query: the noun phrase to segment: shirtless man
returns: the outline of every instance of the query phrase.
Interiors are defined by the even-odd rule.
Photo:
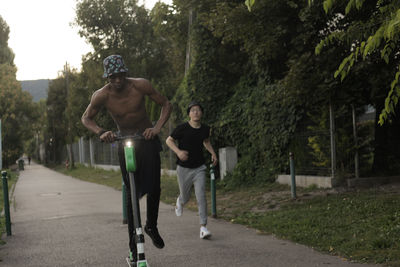
[[[127,69],[124,64],[122,57],[118,55],[112,55],[103,60],[104,68],[104,73],[103,77],[108,79],[108,84],[93,93],[90,103],[87,108],[82,117],[82,121],[83,125],[93,132],[97,134],[102,141],[107,142],[113,142],[115,139],[114,133],[102,128],[95,122],[94,118],[103,107],[105,107],[113,119],[119,130],[122,135],[129,135],[140,134],[144,136],[145,140],[135,142],[136,159],[137,169],[135,173],[136,182],[139,198],[147,193],[147,218],[144,230],[150,237],[156,247],[160,249],[164,247],[164,242],[159,234],[157,226],[160,196],[160,157],[159,153],[162,149],[158,135],[161,129],[168,119],[172,110],[172,107],[168,99],[155,90],[148,80],[140,78],[130,78],[126,77]],[[120,141],[118,148],[120,166],[124,181],[127,188],[127,204],[130,258],[133,263],[137,261],[135,233],[132,216],[133,212],[131,199],[129,177],[126,170],[125,163],[125,159],[121,142]],[[148,96],[153,101],[162,107],[160,117],[156,124],[153,126],[146,112],[145,105],[145,96]]]

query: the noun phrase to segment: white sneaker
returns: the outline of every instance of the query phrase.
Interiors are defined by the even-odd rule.
[[[212,236],[211,235],[211,234],[205,226],[201,226],[200,231],[200,238],[203,239],[207,239]]]
[[[182,216],[183,211],[183,207],[179,200],[179,197],[178,197],[176,202],[175,211],[177,217],[178,215],[178,217]]]

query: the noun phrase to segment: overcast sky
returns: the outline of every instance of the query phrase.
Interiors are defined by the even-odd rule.
[[[78,34],[78,29],[69,25],[75,19],[75,12],[76,0],[0,0],[0,15],[6,21],[10,28],[9,45],[15,54],[15,58],[14,62],[18,68],[17,75],[17,80],[52,79],[56,78],[59,71],[61,71],[67,61],[71,66],[80,70],[81,64],[81,56],[92,50],[90,45],[85,42]],[[158,0],[140,0],[139,4],[145,3],[146,8],[151,9]],[[163,0],[161,2],[172,3],[172,0]]]

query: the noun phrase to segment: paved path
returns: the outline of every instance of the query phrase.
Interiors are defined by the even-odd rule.
[[[8,237],[4,236],[5,245],[0,246],[0,266],[14,267],[31,266],[39,267],[56,266],[127,266],[125,260],[128,250],[127,226],[122,224],[122,202],[121,192],[104,186],[78,180],[58,173],[34,163],[25,166],[25,170],[21,172],[13,194],[11,215],[13,236]],[[167,246],[160,250],[154,247],[147,235],[145,248],[150,267],[170,266],[179,267],[213,266],[217,267],[234,266],[292,267],[297,266],[352,266],[357,267],[366,265],[349,263],[339,258],[319,253],[307,247],[278,239],[268,235],[260,235],[254,230],[220,220],[210,219],[208,228],[214,233],[211,240],[200,240],[197,213],[184,210],[183,217],[177,218],[171,205],[160,204],[159,229]],[[142,213],[146,206],[141,202]]]

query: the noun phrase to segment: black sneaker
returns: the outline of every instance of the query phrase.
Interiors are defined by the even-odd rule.
[[[144,229],[146,233],[151,238],[154,246],[160,249],[162,249],[165,245],[163,240],[159,234],[157,227],[151,228],[147,226],[146,225]]]

